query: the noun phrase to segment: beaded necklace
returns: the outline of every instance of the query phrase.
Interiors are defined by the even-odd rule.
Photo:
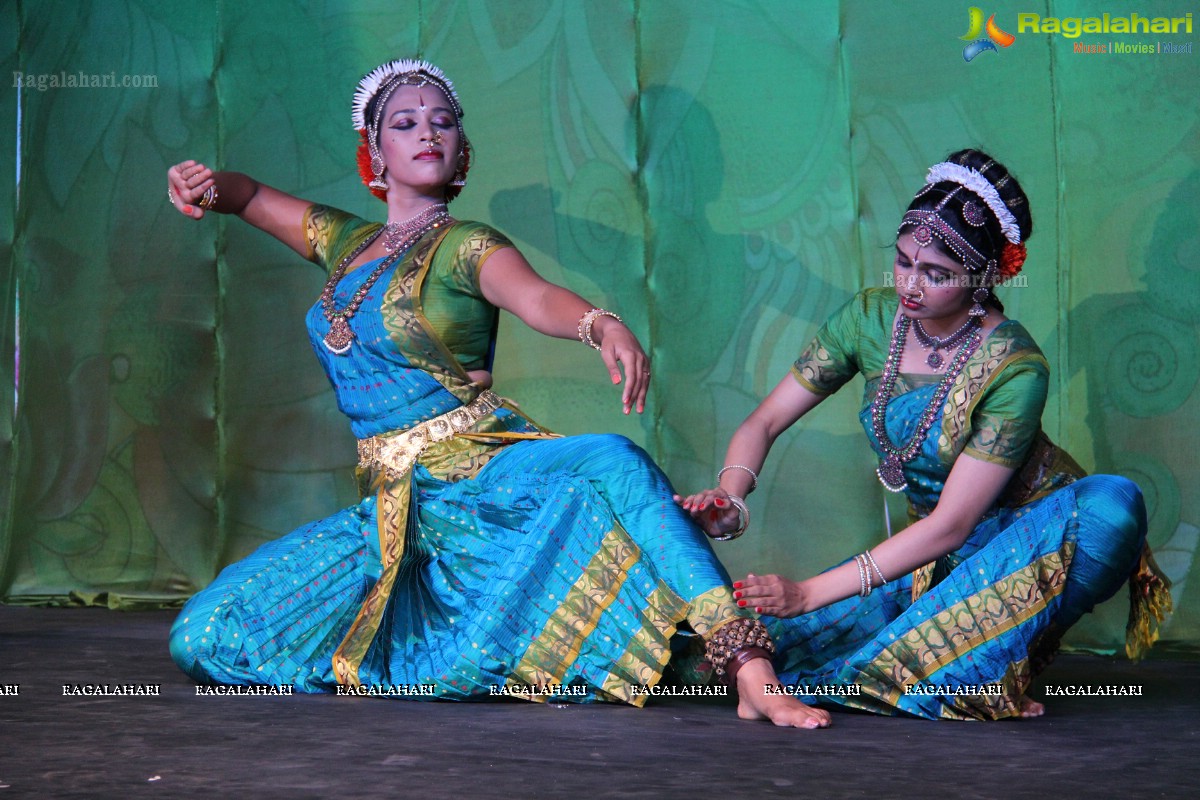
[[[437,203],[430,206],[412,218],[398,222],[388,222],[385,226],[383,232],[384,239],[383,244],[386,251],[392,253],[399,249],[404,249],[411,243],[414,233],[418,236],[429,229],[429,226],[437,227],[441,217],[448,217],[447,207],[445,203]]]
[[[943,358],[937,351],[941,349],[949,349],[955,346],[975,328],[980,326],[980,318],[975,316],[970,316],[962,326],[946,337],[933,336],[928,333],[919,319],[913,321],[913,329],[918,341],[924,349],[932,349],[925,361],[928,366],[936,370],[941,368],[945,363]]]
[[[911,321],[907,316],[901,315],[895,326],[879,387],[870,409],[872,429],[884,453],[876,472],[882,485],[891,492],[900,492],[908,487],[902,467],[915,458],[950,390],[951,386],[983,338],[978,327],[972,329],[955,355],[946,373],[922,415],[913,436],[905,446],[898,447],[892,443],[886,428],[886,408],[890,401],[899,372],[899,366]]]
[[[349,351],[355,338],[349,323],[377,279],[406,252],[417,240],[430,231],[453,221],[443,205],[439,204],[428,209],[412,219],[399,224],[389,224],[366,239],[340,262],[326,283],[320,297],[323,315],[330,324],[330,331],[322,338],[326,349],[340,356]],[[336,286],[344,276],[349,265],[382,234],[390,233],[393,227],[403,227],[405,232],[384,243],[389,255],[383,259],[354,294],[348,304],[341,311],[334,309],[334,295]]]

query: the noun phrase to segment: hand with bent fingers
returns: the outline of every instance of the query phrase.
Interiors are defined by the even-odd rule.
[[[711,537],[720,536],[736,529],[740,521],[739,511],[729,499],[729,494],[722,489],[717,487],[684,497],[677,494],[672,497],[680,507],[689,512],[695,522]]]
[[[757,576],[751,573],[743,580],[734,582],[734,596],[739,606],[753,607],[756,612],[784,618],[797,616],[807,612],[805,593],[801,582],[792,581],[777,575]]]
[[[202,218],[206,212],[197,204],[207,189],[213,185],[213,171],[206,166],[192,160],[187,160],[169,168],[167,173],[169,198],[177,210],[184,215],[197,220]]]

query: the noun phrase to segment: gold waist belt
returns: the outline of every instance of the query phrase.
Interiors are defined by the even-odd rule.
[[[407,474],[422,452],[429,444],[446,440],[468,430],[479,420],[502,406],[502,399],[491,390],[485,390],[471,403],[397,433],[380,435],[358,440],[359,468],[384,471],[390,480],[397,480]]]

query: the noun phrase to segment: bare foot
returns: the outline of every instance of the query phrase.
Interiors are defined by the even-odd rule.
[[[1019,701],[1020,717],[1026,719],[1040,717],[1045,713],[1045,705],[1031,699],[1027,695],[1022,695]]]
[[[783,694],[767,694],[764,687],[778,685],[778,679],[769,660],[765,658],[758,658],[745,663],[737,673],[737,686],[739,701],[737,714],[740,718],[748,720],[770,720],[775,726],[813,729],[827,727],[832,723],[828,711],[810,707],[791,696]]]

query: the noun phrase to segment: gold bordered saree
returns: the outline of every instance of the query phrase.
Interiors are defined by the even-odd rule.
[[[491,253],[511,243],[488,225],[462,222],[426,235],[376,282],[351,322],[356,339],[350,353],[335,355],[321,344],[328,327],[318,304],[308,315],[309,334],[360,445],[360,503],[273,541],[229,568],[187,604],[172,633],[172,656],[192,677],[205,682],[287,684],[303,691],[331,691],[339,685],[388,693],[388,687],[425,687],[421,693],[390,692],[391,696],[461,699],[506,696],[540,700],[645,702],[641,687],[658,683],[670,654],[669,640],[683,622],[700,635],[739,616],[725,574],[704,536],[676,506],[667,480],[642,450],[621,436],[554,437],[527,419],[516,407],[471,382],[467,371],[487,368],[497,314],[479,289],[478,273]],[[379,226],[315,205],[306,222],[313,259],[331,269]],[[337,286],[336,307],[342,309],[375,266],[369,263],[350,272]]]
[[[1123,477],[1087,476],[1067,454],[1052,444],[1039,429],[1048,375],[1046,361],[1022,325],[1012,320],[1002,323],[978,348],[957,378],[917,458],[904,467],[911,518],[923,517],[935,506],[954,461],[962,452],[1016,470],[1004,495],[959,550],[862,598],[854,597],[796,619],[771,621],[768,626],[783,652],[780,680],[806,687],[841,687],[820,698],[879,713],[903,712],[928,718],[993,719],[1018,715],[1020,698],[1063,631],[1132,576],[1137,598],[1132,607],[1128,649],[1136,656],[1153,640],[1155,625],[1170,605],[1165,585],[1152,574],[1145,543],[1145,511],[1138,488]],[[860,372],[866,379],[861,418],[875,452],[883,452],[872,430],[869,408],[882,373],[899,300],[892,289],[869,289],[859,293],[824,325],[792,370],[797,381],[816,393],[831,394]],[[907,442],[935,390],[937,378],[903,374],[885,414],[892,442]]]

